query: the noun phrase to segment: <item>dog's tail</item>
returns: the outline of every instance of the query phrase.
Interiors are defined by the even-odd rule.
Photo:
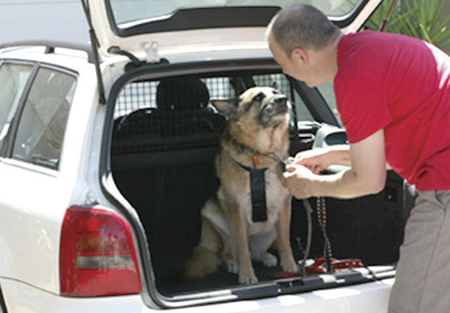
[[[202,223],[200,243],[194,250],[192,258],[187,262],[184,275],[186,280],[193,280],[200,279],[216,271],[221,262],[219,255],[223,249],[222,241],[220,235],[211,223],[208,217],[205,216],[203,211],[208,210],[208,208],[215,208],[216,204],[215,202],[210,200],[205,205],[205,207],[202,212]]]
[[[213,251],[199,244],[194,250],[193,257],[187,262],[184,278],[187,280],[195,280],[200,279],[216,271],[221,261],[216,252]]]

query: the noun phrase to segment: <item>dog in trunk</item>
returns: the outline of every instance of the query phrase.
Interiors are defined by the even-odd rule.
[[[258,282],[252,264],[252,260],[261,262],[271,268],[278,264],[277,258],[267,250],[272,247],[277,247],[283,271],[298,272],[298,266],[293,257],[290,240],[291,196],[284,184],[282,160],[288,158],[289,138],[288,130],[290,105],[286,97],[271,87],[254,87],[246,91],[236,100],[229,100],[212,101],[220,113],[228,116],[228,126],[221,140],[221,148],[216,158],[216,171],[221,183],[215,196],[207,201],[201,211],[202,225],[200,243],[194,250],[193,256],[186,265],[185,279],[199,279],[216,271],[220,263],[225,263],[229,272],[239,274],[239,284],[253,284]]]

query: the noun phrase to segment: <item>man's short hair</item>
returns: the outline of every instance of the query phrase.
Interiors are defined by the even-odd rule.
[[[272,38],[286,55],[290,57],[292,52],[295,48],[310,49],[310,50],[319,51],[324,49],[333,42],[336,37],[340,34],[340,29],[331,22],[326,15],[319,10],[309,5],[295,5],[280,11],[273,18],[268,27],[266,35],[267,39]]]

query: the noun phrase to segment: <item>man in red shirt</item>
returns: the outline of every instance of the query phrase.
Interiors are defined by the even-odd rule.
[[[299,153],[285,175],[288,188],[296,198],[306,198],[314,196],[326,196],[340,198],[351,198],[380,192],[384,188],[387,169],[393,169],[417,188],[419,195],[407,224],[389,307],[390,313],[450,312],[450,276],[442,273],[450,273],[450,217],[445,213],[450,206],[450,57],[435,47],[420,40],[400,35],[366,31],[355,34],[343,35],[337,27],[333,25],[323,13],[310,6],[300,5],[282,11],[274,17],[268,28],[267,35],[268,42],[275,59],[281,66],[285,74],[303,81],[312,88],[328,81],[334,81],[337,106],[349,140],[349,146],[336,146]],[[348,170],[332,175],[317,175],[333,163],[351,166]]]

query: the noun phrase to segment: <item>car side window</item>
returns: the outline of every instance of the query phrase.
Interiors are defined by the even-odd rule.
[[[4,63],[0,68],[0,146],[1,149],[5,138],[7,134],[17,110],[24,89],[33,67],[30,65],[8,63]]]
[[[341,126],[342,126],[342,122],[341,122],[338,110],[337,111],[336,100],[334,90],[333,82],[328,82],[318,86],[317,88],[321,94],[336,117]]]
[[[76,84],[76,76],[67,73],[45,68],[41,68],[38,72],[31,88],[20,119],[12,153],[13,158],[54,169],[58,169],[63,141],[69,109],[72,101]]]

